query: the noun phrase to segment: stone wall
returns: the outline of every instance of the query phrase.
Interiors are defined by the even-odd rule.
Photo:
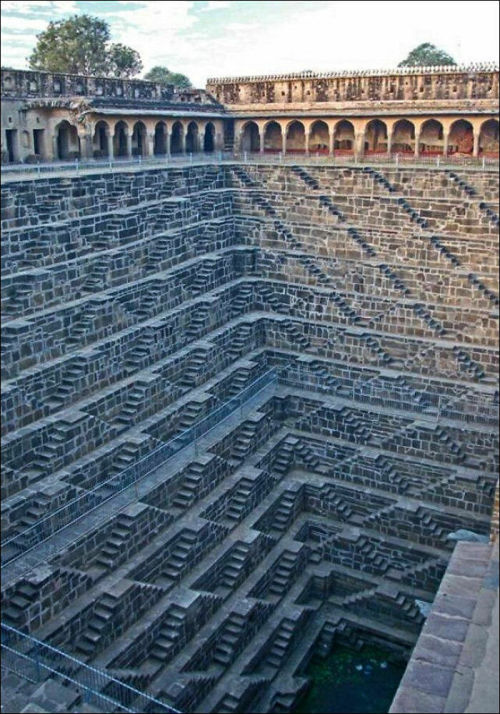
[[[408,655],[426,621],[420,603],[432,603],[460,530],[488,539],[497,482],[498,357],[497,344],[498,292],[495,201],[498,195],[498,178],[488,172],[267,165],[218,164],[6,183],[2,188],[2,324],[3,612],[6,620],[178,708],[208,711],[290,711],[308,683],[302,674],[313,653],[325,654],[339,641],[361,646],[375,638]],[[152,455],[250,386],[273,367],[280,376],[198,440],[156,468],[141,469]],[[60,548],[51,553],[50,524],[78,498],[94,510],[61,532]]]

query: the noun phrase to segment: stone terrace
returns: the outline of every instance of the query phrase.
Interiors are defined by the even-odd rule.
[[[462,528],[487,537],[497,480],[498,344],[498,177],[491,173],[424,169],[223,164],[11,182],[2,187],[2,520],[4,569],[3,620],[186,712],[289,712],[308,684],[303,672],[312,653],[327,653],[333,643],[386,642],[397,657],[408,658],[425,620],[423,603],[432,603],[454,548],[448,536]],[[88,494],[240,393],[274,366],[280,379],[198,442],[158,469],[129,503],[103,511],[95,528],[72,538],[72,526],[63,531],[67,546],[38,566],[11,570],[29,546],[28,529],[76,497]],[[73,712],[81,710],[78,697],[70,697]]]

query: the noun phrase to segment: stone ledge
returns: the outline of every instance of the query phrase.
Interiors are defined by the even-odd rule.
[[[391,714],[435,712],[498,712],[498,546],[461,541],[457,544],[427,620],[418,641],[390,709]]]

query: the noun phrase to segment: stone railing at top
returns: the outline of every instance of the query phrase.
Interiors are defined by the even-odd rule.
[[[460,74],[469,73],[490,73],[499,71],[498,65],[492,61],[488,63],[478,63],[467,65],[424,66],[412,67],[400,67],[392,69],[342,70],[341,71],[321,72],[306,71],[294,73],[239,77],[229,77],[209,78],[206,82],[207,87],[214,84],[274,81],[284,81],[298,79],[349,78],[372,76],[382,76],[456,73]]]
[[[164,85],[150,81],[135,79],[126,79],[26,70],[19,70],[7,68],[1,68],[1,94],[3,99],[20,99],[27,100],[41,98],[65,98],[72,97],[124,99],[133,100],[156,100],[176,102],[205,103],[213,101],[203,89],[188,89],[176,90],[173,85]]]

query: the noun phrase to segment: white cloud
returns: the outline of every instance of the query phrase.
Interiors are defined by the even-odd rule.
[[[1,7],[3,13],[7,12],[26,13],[32,14],[39,13],[56,13],[65,14],[77,11],[77,6],[74,0],[13,0],[2,0]]]
[[[313,69],[318,71],[366,68],[393,68],[420,42],[432,42],[465,63],[493,59],[498,55],[498,2],[476,0],[473,13],[468,2],[457,0],[453,3],[434,0],[408,0],[402,6],[388,0],[347,2],[271,2],[237,3],[220,0],[203,5],[197,2],[165,2],[161,0],[147,0],[133,4],[117,0],[109,11],[100,15],[110,23],[112,39],[130,45],[141,54],[146,71],[156,64],[166,65],[169,69],[186,73],[197,86],[204,86],[207,77],[267,74]],[[9,48],[9,38],[18,38],[22,30],[28,51],[35,45],[35,33],[46,28],[47,14],[32,10],[36,6],[53,7],[53,17],[71,14],[76,9],[74,1],[32,2],[1,2],[5,32],[2,45],[2,57],[20,56],[22,50]],[[7,12],[22,9],[29,17],[15,17]],[[464,15],[467,19],[466,31],[463,22]],[[19,66],[26,66],[22,59]]]
[[[228,0],[209,0],[206,6],[200,9],[201,12],[204,12],[218,9],[222,9],[230,7],[232,3]]]
[[[10,15],[4,15],[2,18],[2,31],[15,31],[21,33],[26,33],[27,30],[42,31],[47,27],[47,20],[40,18],[29,18]]]

